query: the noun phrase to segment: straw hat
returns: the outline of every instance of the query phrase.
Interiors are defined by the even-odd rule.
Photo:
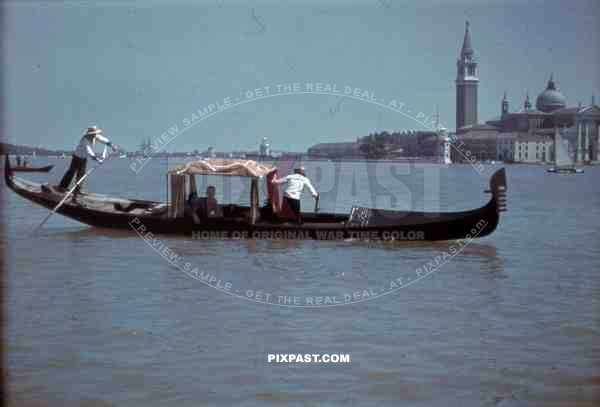
[[[86,136],[95,136],[101,134],[103,134],[103,131],[96,126],[92,126],[88,127],[86,132],[85,135]]]

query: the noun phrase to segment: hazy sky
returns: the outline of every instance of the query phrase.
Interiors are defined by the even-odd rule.
[[[521,109],[527,89],[535,105],[535,96],[544,89],[551,72],[570,105],[589,102],[594,92],[600,101],[600,1],[353,1],[192,1],[142,0],[135,1],[9,2],[4,5],[3,43],[4,111],[2,130],[6,142],[56,148],[72,148],[87,124],[99,124],[114,141],[132,150],[147,136],[154,140],[171,127],[185,128],[184,119],[212,104],[245,100],[244,91],[269,86],[273,93],[278,85],[309,82],[336,85],[342,93],[345,86],[369,92],[386,107],[392,99],[405,104],[405,111],[431,113],[438,104],[441,124],[454,130],[456,61],[463,40],[465,19],[471,22],[473,46],[480,63],[479,114],[480,122],[498,115],[503,92],[507,90],[511,110]],[[424,129],[415,120],[369,101],[322,94],[293,94],[252,101],[222,111],[185,130],[166,147],[171,151],[215,148],[219,150],[253,149],[263,135],[271,138],[274,149],[301,151],[318,142],[351,141],[373,129]]]

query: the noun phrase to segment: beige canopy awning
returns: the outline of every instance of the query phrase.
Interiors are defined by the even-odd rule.
[[[229,176],[252,177],[260,177],[265,176],[277,170],[276,166],[261,164],[252,160],[237,160],[215,159],[209,159],[190,162],[180,167],[169,170],[167,173],[181,175],[187,174],[192,175],[216,175]]]

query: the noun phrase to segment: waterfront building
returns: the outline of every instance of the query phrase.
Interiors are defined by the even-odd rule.
[[[465,32],[457,64],[456,85],[456,130],[449,141],[432,131],[384,131],[361,138],[355,143],[326,143],[315,145],[309,149],[309,155],[321,155],[330,157],[355,156],[386,155],[389,151],[407,158],[423,158],[446,164],[453,162],[482,161],[510,161],[528,163],[544,163],[553,161],[555,133],[560,132],[576,163],[600,162],[600,108],[595,102],[593,96],[590,104],[568,107],[566,97],[560,92],[552,74],[546,84],[546,88],[537,96],[534,107],[527,91],[520,109],[510,111],[509,97],[505,91],[500,103],[500,115],[483,123],[478,123],[478,95],[479,79],[478,62],[473,48],[470,27],[466,21]],[[447,134],[443,129],[439,134]]]
[[[553,158],[553,138],[545,134],[522,134],[516,133],[499,133],[496,138],[496,160],[503,161],[510,161],[528,163],[550,163]]]
[[[552,162],[554,149],[554,133],[560,131],[574,153],[574,160],[579,164],[600,160],[600,109],[593,99],[590,104],[568,107],[566,97],[560,92],[551,74],[544,90],[537,96],[534,108],[527,92],[521,109],[511,112],[506,91],[500,103],[500,116],[482,123],[477,123],[477,91],[479,82],[477,62],[474,56],[469,25],[467,21],[463,43],[457,65],[456,94],[456,136],[459,147],[451,150],[452,162],[465,162],[473,156],[479,161],[500,160],[530,163]]]
[[[534,109],[527,93],[521,110],[510,113],[508,99],[505,93],[501,103],[501,115],[482,124],[461,127],[458,131],[462,151],[469,151],[479,160],[507,160],[526,163],[543,163],[552,161],[555,148],[553,144],[555,131],[561,131],[562,139],[567,141],[575,162],[579,164],[600,161],[600,141],[599,137],[600,109],[594,102],[593,98],[589,105],[580,105],[576,107],[567,107],[566,99],[558,89],[551,74],[546,87],[537,97]],[[464,162],[466,158],[455,152],[453,162]]]

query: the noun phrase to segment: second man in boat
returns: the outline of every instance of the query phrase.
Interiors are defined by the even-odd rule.
[[[287,183],[287,186],[284,197],[284,208],[290,208],[298,224],[302,224],[301,215],[301,200],[300,202],[301,195],[305,187],[308,187],[314,199],[317,199],[319,195],[313,186],[310,180],[305,176],[305,168],[301,167],[294,169],[294,174],[287,175],[286,177],[280,179],[276,178],[273,179],[272,183],[277,184]]]

